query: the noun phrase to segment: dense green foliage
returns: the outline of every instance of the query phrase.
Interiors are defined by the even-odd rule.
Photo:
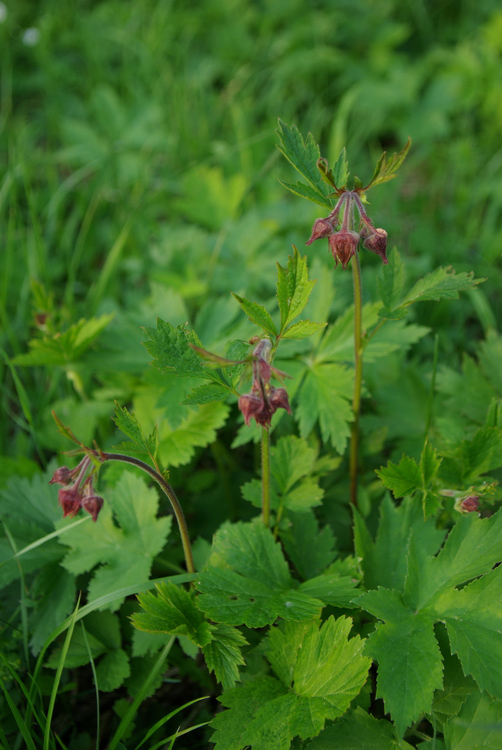
[[[502,208],[502,13],[497,0],[403,3],[398,0],[307,0],[94,1],[18,0],[0,5],[0,238],[0,364],[3,417],[0,432],[0,748],[194,748],[216,743],[216,750],[356,750],[501,750],[502,746],[501,558],[502,382],[501,294]],[[325,239],[306,247],[313,221],[333,209],[333,187],[369,185],[367,211],[389,234],[388,264],[362,249],[364,376],[360,425],[358,509],[349,504],[349,458],[355,382],[354,327],[358,314],[350,270],[335,269]],[[133,465],[102,460],[97,487],[106,501],[95,524],[89,515],[62,519],[55,488],[48,483],[57,465],[79,463],[53,418],[53,410],[85,446],[107,452],[118,451],[150,463],[175,489],[186,516],[197,575],[185,572],[186,553],[165,496]],[[273,348],[272,390],[287,389],[292,414],[282,403],[271,422],[270,525],[258,517],[263,498],[258,425],[245,426],[236,401],[250,390],[253,357],[249,339],[267,336]],[[414,146],[399,155],[410,136]]]

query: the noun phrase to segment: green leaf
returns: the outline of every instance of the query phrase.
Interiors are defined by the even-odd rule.
[[[397,737],[396,729],[391,722],[384,720],[378,720],[359,707],[352,711],[348,712],[331,726],[323,730],[320,735],[306,746],[304,750],[354,750],[411,750],[412,746]]]
[[[341,189],[346,186],[349,174],[348,169],[348,162],[346,158],[346,148],[344,147],[341,151],[338,158],[333,170],[333,175],[334,181],[337,187]]]
[[[403,497],[412,493],[421,487],[422,482],[420,466],[413,458],[403,455],[399,464],[395,464],[389,461],[386,468],[383,467],[375,472],[383,482],[384,486],[392,491],[396,498]]]
[[[61,536],[61,542],[71,548],[62,563],[68,571],[76,575],[90,571],[99,566],[92,576],[88,588],[89,602],[116,589],[118,580],[125,587],[148,579],[154,558],[163,548],[172,523],[172,517],[157,518],[158,496],[155,489],[148,489],[144,481],[129,472],[125,472],[113,489],[106,492],[106,499],[97,522],[82,525]],[[113,610],[117,609],[123,601],[123,596],[106,606]],[[68,522],[62,520],[60,528]]]
[[[417,282],[405,297],[400,306],[405,307],[415,302],[420,301],[447,299],[458,299],[460,291],[466,291],[473,288],[484,281],[486,279],[475,279],[473,272],[457,274],[451,267],[441,267],[428,274]]]
[[[286,328],[303,310],[307,303],[316,281],[308,279],[307,257],[301,257],[297,249],[294,245],[294,256],[288,256],[288,264],[286,270],[277,262],[278,274],[277,295],[281,317],[281,336],[283,336]],[[310,321],[305,321],[304,324],[308,322],[311,326]]]
[[[349,608],[354,607],[353,600],[356,593],[355,588],[359,585],[359,580],[350,576],[342,575],[337,572],[331,573],[329,569],[324,574],[311,578],[300,585],[299,590],[302,592],[319,599],[326,605],[338,607]]]
[[[272,448],[271,455],[271,459],[272,474],[276,481],[278,491],[282,494],[286,494],[294,485],[297,481],[311,472],[316,458],[316,454],[314,450],[309,447],[306,441],[295,436],[288,436],[279,439],[276,445]]]
[[[502,700],[492,700],[485,694],[475,693],[468,698],[457,716],[449,720],[444,728],[444,737],[447,750],[501,750]]]
[[[386,152],[383,153],[376,165],[371,181],[363,190],[367,190],[374,186],[388,181],[392,179],[396,176],[397,171],[405,159],[411,145],[411,140],[408,136],[407,142],[401,151],[397,153],[394,153],[388,160]]]
[[[435,603],[434,610],[438,617],[446,624],[452,651],[458,655],[465,674],[472,675],[481,689],[500,699],[502,698],[502,674],[500,668],[502,661],[502,610],[500,604],[502,600],[502,567],[499,567],[460,590],[449,590]]]
[[[208,669],[215,674],[216,679],[223,685],[224,690],[230,690],[239,679],[238,667],[246,663],[241,654],[241,648],[247,644],[246,639],[237,629],[222,623],[210,626],[213,640],[202,648]]]
[[[366,641],[365,652],[378,662],[377,697],[384,699],[385,711],[390,713],[401,738],[409,725],[431,709],[434,691],[442,687],[442,657],[433,630],[434,621],[431,616],[412,612],[405,607],[398,592],[380,588],[362,595],[357,599],[356,603],[379,618],[385,620],[387,624],[379,625]]]
[[[204,447],[215,441],[217,431],[225,423],[229,413],[229,406],[220,402],[215,402],[202,405],[196,409],[192,407],[187,407],[187,415],[173,430],[166,419],[159,429],[159,457],[164,464],[175,467],[188,463],[194,455],[196,447]]]
[[[311,133],[309,133],[305,141],[295,125],[289,126],[279,119],[279,128],[277,131],[279,138],[278,148],[285,157],[292,165],[306,180],[318,197],[318,202],[324,200],[326,207],[330,208],[331,204],[327,198],[328,189],[323,182],[317,164],[320,154],[319,149]]]
[[[273,336],[277,336],[277,330],[272,318],[265,308],[261,305],[255,302],[252,302],[232,292],[233,297],[237,300],[242,309],[246,314],[251,322],[252,322],[266,332]]]
[[[288,327],[281,336],[287,339],[303,339],[323,329],[328,323],[320,323],[312,322],[309,320],[302,320]]]
[[[52,335],[46,335],[40,339],[34,339],[29,342],[30,353],[19,355],[12,360],[12,364],[26,366],[65,366],[79,361],[101,333],[104,328],[110,323],[114,316],[111,314],[87,320],[83,319],[72,325],[65,332],[58,332]]]
[[[174,327],[169,323],[157,318],[157,329],[149,328],[144,329],[150,340],[144,343],[146,350],[154,358],[152,364],[162,372],[173,373],[180,377],[195,377],[219,381],[217,377],[213,372],[202,365],[200,359],[189,344],[201,345],[194,331],[189,331],[182,326]]]
[[[30,627],[33,633],[30,643],[33,653],[38,654],[44,645],[47,639],[54,630],[72,611],[74,607],[76,594],[76,585],[74,576],[67,574],[59,565],[54,564],[50,565],[44,565],[34,582],[30,595],[36,605],[30,617]]]
[[[384,307],[379,312],[379,317],[388,317],[385,313],[392,312],[398,306],[401,299],[404,283],[404,264],[396,248],[389,253],[387,265],[383,265],[378,283],[379,295]]]
[[[406,584],[405,593],[406,600],[411,608],[420,610],[432,606],[442,592],[449,588],[470,580],[487,572],[502,559],[502,510],[489,518],[478,518],[475,513],[460,517],[451,531],[442,549],[436,557],[420,556],[418,560],[419,576],[410,576]]]
[[[377,535],[374,543],[370,537],[363,519],[359,514],[355,514],[355,536],[356,554],[360,558],[364,576],[364,584],[367,590],[379,586],[403,590],[407,569],[406,551],[412,531],[417,544],[426,554],[431,555],[436,553],[445,535],[445,530],[435,529],[435,520],[425,520],[419,504],[409,497],[396,507],[387,494],[380,505],[380,519]]]
[[[303,740],[312,737],[321,731],[327,719],[333,719],[343,714],[366,681],[370,661],[361,654],[363,643],[358,636],[348,641],[348,635],[352,624],[351,619],[330,617],[321,627],[316,622],[303,624],[286,623],[270,631],[267,657],[280,679],[261,677],[225,693],[220,700],[229,710],[216,716],[211,723],[216,730],[213,740],[216,744],[216,750],[238,750],[249,745],[255,750],[289,750],[292,738],[299,735]]]
[[[295,590],[295,585],[291,577],[279,544],[275,541],[271,531],[259,523],[225,525],[215,535],[209,567],[198,576],[195,585],[202,595],[197,599],[197,606],[213,620],[231,625],[245,624],[249,627],[260,627],[273,622],[278,618],[301,621],[316,616],[319,612],[322,602]]]
[[[131,672],[129,658],[126,652],[120,648],[107,653],[99,662],[96,669],[98,686],[101,691],[110,692],[119,688],[123,683],[125,679],[129,677]]]
[[[280,537],[288,556],[301,576],[305,580],[316,577],[332,563],[336,555],[334,550],[335,540],[332,530],[328,525],[319,530],[318,523],[313,512],[309,510],[303,513],[288,513],[289,524],[280,530]],[[311,542],[315,538],[315,545]]]
[[[154,459],[157,453],[158,447],[158,439],[157,428],[155,427],[150,435],[146,439],[140,424],[135,415],[130,413],[125,407],[123,408],[116,402],[116,410],[113,420],[117,426],[125,435],[131,439],[132,445],[126,444],[132,451],[134,446],[134,452],[147,454]]]
[[[295,414],[299,421],[300,435],[305,438],[309,436],[317,421],[319,421],[322,438],[325,443],[330,443],[339,453],[343,455],[350,432],[349,423],[352,419],[352,412],[349,402],[354,373],[340,364],[318,363],[308,370],[300,389],[298,397],[298,403]]]
[[[168,633],[187,636],[194,644],[201,647],[208,644],[212,638],[210,625],[206,622],[204,617],[196,607],[193,598],[182,588],[168,582],[156,584],[157,593],[147,592],[138,596],[138,600],[143,612],[135,613],[131,616],[131,621],[136,628],[153,633]]]
[[[331,210],[332,206],[330,199],[322,195],[315,189],[304,183],[298,182],[294,184],[279,180],[280,184],[294,194],[300,197],[306,198],[312,202],[325,208]]]
[[[198,386],[190,390],[186,397],[181,403],[185,405],[197,405],[209,403],[215,401],[222,401],[226,399],[231,392],[230,388],[226,388],[216,383],[211,383]]]

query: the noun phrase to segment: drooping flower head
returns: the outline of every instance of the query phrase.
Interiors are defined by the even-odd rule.
[[[253,351],[252,367],[253,377],[251,392],[240,396],[238,406],[244,417],[245,424],[249,426],[251,419],[255,419],[258,424],[265,427],[270,425],[272,416],[280,407],[292,414],[286,390],[281,387],[276,389],[270,382],[273,372],[281,376],[286,376],[272,366],[269,361],[271,349],[271,342],[267,339],[260,339]]]
[[[92,467],[90,460],[86,455],[76,468],[70,470],[68,467],[58,467],[48,484],[59,484],[64,486],[58,491],[58,501],[63,510],[63,517],[74,517],[82,509],[86,510],[95,522],[103,505],[103,498],[95,494],[93,486],[93,474],[87,474]]]

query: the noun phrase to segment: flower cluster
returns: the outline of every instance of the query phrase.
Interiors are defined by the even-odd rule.
[[[56,470],[49,484],[59,484],[64,486],[58,491],[58,499],[63,511],[63,517],[74,517],[80,509],[86,510],[95,522],[103,505],[103,498],[95,494],[93,486],[93,474],[86,475],[91,466],[91,460],[86,456],[75,468],[71,470],[67,467],[61,467]]]
[[[327,237],[336,266],[340,260],[343,269],[346,269],[351,258],[356,254],[360,240],[364,247],[380,256],[384,264],[388,263],[386,255],[387,241],[387,232],[383,229],[374,227],[365,210],[357,192],[346,191],[341,196],[333,211],[328,217],[317,219],[313,225],[311,237],[306,244],[310,246],[315,240]],[[356,232],[354,215],[355,206],[359,215],[359,225]],[[343,215],[340,229],[336,229],[343,208]]]
[[[272,372],[281,375],[285,375],[272,367],[269,362],[271,343],[268,339],[261,339],[253,351],[252,367],[253,371],[253,382],[251,392],[240,396],[238,406],[244,417],[245,424],[249,426],[251,418],[256,420],[257,424],[267,427],[269,426],[273,415],[278,408],[283,408],[290,414],[292,413],[286,390],[282,387],[276,388],[270,384]]]

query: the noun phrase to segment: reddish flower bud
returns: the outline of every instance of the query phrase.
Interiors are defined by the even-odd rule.
[[[67,467],[63,466],[58,468],[54,473],[53,476],[49,482],[50,485],[55,483],[63,485],[67,485],[71,483],[75,472]]]
[[[345,270],[350,260],[356,253],[360,237],[358,233],[354,231],[342,229],[329,237],[329,243],[331,251],[337,266],[339,259],[343,268]]]
[[[95,495],[85,495],[82,500],[81,507],[85,510],[92,516],[92,519],[95,523],[103,505],[104,501],[102,497]]]
[[[63,517],[72,517],[76,515],[82,506],[82,493],[80,489],[74,486],[72,487],[65,487],[60,489],[58,493],[58,500],[63,510]]]
[[[314,223],[310,239],[305,243],[310,246],[315,240],[327,237],[333,234],[334,229],[332,223],[328,219],[322,218],[318,218]]]
[[[386,256],[387,240],[387,232],[381,228],[377,228],[371,235],[364,240],[363,245],[364,247],[380,256],[384,264],[389,263]]]
[[[467,513],[474,512],[478,511],[479,507],[479,496],[471,495],[458,500],[455,505],[455,509],[463,513]]]
[[[252,418],[256,419],[262,410],[264,405],[263,400],[252,394],[244,394],[239,397],[238,406],[244,417],[245,423],[248,427]]]
[[[292,414],[291,408],[289,402],[287,391],[283,388],[273,388],[270,394],[269,399],[270,404],[274,411],[274,412],[279,408],[283,408],[290,414]]]

